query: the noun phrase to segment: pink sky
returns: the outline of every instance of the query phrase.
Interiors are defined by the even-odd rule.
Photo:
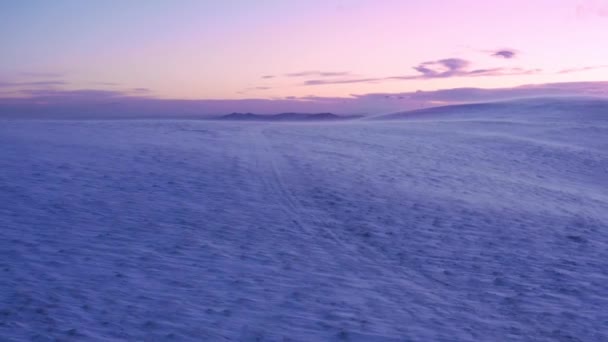
[[[443,1],[354,0],[252,1],[241,0],[213,1],[182,0],[176,1],[80,1],[72,0],[44,1],[27,0],[14,4],[0,4],[0,97],[23,97],[35,90],[65,91],[88,89],[130,92],[163,99],[273,99],[291,97],[348,97],[373,93],[398,93],[468,87],[483,88],[507,88],[521,85],[563,82],[591,82],[608,80],[608,46],[604,43],[608,30],[608,0],[534,0],[491,1],[473,0]]]

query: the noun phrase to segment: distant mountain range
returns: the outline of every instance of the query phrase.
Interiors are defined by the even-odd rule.
[[[236,121],[326,121],[349,120],[360,118],[363,116],[357,115],[338,115],[331,113],[284,113],[267,115],[248,113],[233,113],[214,118],[217,120]]]

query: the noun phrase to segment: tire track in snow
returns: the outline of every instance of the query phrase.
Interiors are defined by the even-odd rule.
[[[371,274],[385,278],[386,283],[408,283],[403,289],[406,293],[416,288],[416,293],[411,293],[409,298],[423,299],[422,302],[437,300],[434,295],[426,296],[427,288],[414,278],[425,276],[412,270],[405,269],[401,266],[395,264],[375,249],[362,243],[346,240],[340,237],[330,229],[326,228],[327,222],[318,216],[306,211],[305,207],[286,185],[281,170],[279,158],[264,133],[264,127],[256,126],[250,130],[250,137],[255,148],[256,157],[259,162],[266,164],[268,169],[261,177],[269,189],[281,199],[285,200],[285,210],[296,226],[313,238],[320,236],[328,237],[323,242],[329,240],[339,247],[344,251],[341,255],[351,262],[355,262],[363,267],[373,270]],[[366,281],[370,287],[378,286],[378,278],[373,281]],[[330,255],[336,256],[336,250],[330,245],[327,250]],[[264,174],[270,173],[270,178]],[[316,232],[313,227],[319,228]]]
[[[289,216],[294,224],[302,231],[315,238],[318,234],[310,226],[304,222],[303,213],[305,209],[298,199],[291,192],[286,185],[273,149],[264,134],[262,127],[255,127],[250,130],[250,137],[255,150],[257,166],[262,169],[267,168],[269,169],[262,172],[261,179],[265,186],[280,199],[284,201],[283,209]],[[316,216],[312,215],[310,217],[315,225],[321,229],[321,233],[340,246],[349,250],[349,252],[356,252],[353,248],[342,241],[330,230],[324,227],[326,223]],[[266,176],[270,173],[270,177]]]

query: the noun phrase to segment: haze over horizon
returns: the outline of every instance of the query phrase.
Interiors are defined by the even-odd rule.
[[[608,0],[511,1],[507,2],[468,0],[448,2],[435,0],[422,2],[357,0],[353,1],[251,1],[235,0],[218,2],[185,0],[172,2],[159,0],[142,2],[61,0],[52,2],[27,0],[0,4],[0,115],[14,115],[112,111],[133,114],[217,114],[235,112],[277,113],[292,112],[379,113],[456,103],[497,100],[518,97],[579,95],[608,96],[608,50],[601,45],[603,36],[608,30]]]

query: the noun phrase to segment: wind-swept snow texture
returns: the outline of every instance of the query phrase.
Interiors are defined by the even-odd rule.
[[[0,121],[0,334],[2,341],[106,340],[277,341],[607,341],[608,333],[608,112],[579,116],[538,112],[538,116],[493,116],[491,110],[482,116],[412,120],[290,124],[187,121]]]

